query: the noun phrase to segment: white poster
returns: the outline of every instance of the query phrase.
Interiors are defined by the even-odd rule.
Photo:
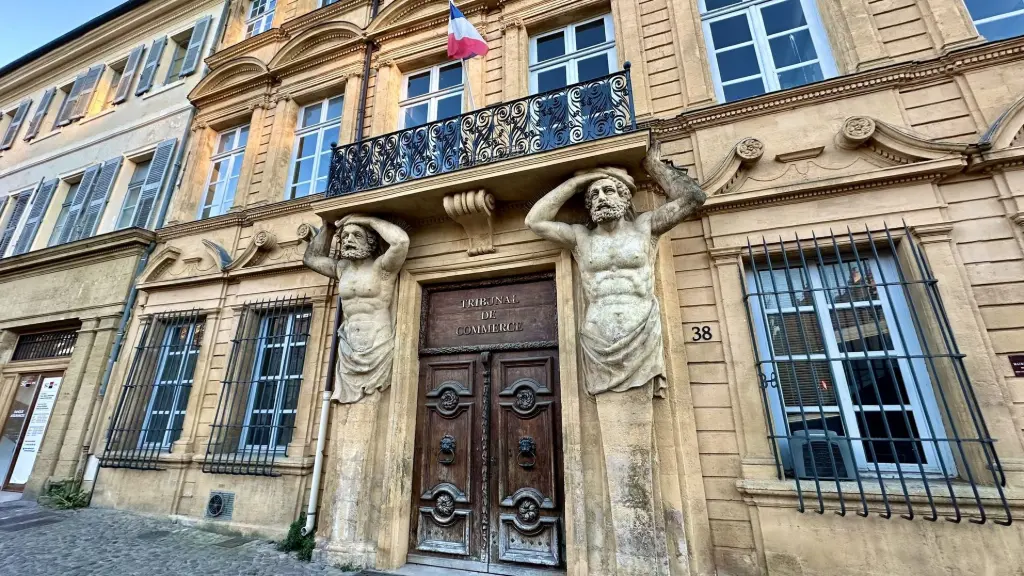
[[[58,392],[62,380],[59,376],[44,379],[36,404],[26,430],[23,442],[8,484],[21,485],[27,483],[35,462]]]

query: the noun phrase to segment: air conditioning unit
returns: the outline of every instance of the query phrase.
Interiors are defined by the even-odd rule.
[[[235,493],[222,491],[211,491],[207,502],[205,518],[221,520],[229,520],[232,518]]]
[[[795,475],[800,479],[811,478],[819,478],[853,480],[854,476],[854,468],[856,464],[850,450],[850,441],[845,437],[828,430],[795,431],[789,441]]]

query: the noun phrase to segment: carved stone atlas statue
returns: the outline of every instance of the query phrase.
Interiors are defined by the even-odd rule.
[[[622,168],[604,167],[578,173],[536,202],[526,217],[526,225],[538,235],[570,249],[579,267],[585,311],[578,333],[583,357],[583,378],[587,391],[596,398],[611,502],[618,574],[667,574],[667,555],[656,524],[664,515],[655,513],[653,461],[653,396],[663,396],[665,387],[663,338],[659,303],[655,294],[654,269],[658,237],[691,215],[706,201],[706,195],[697,182],[661,158],[659,143],[654,141],[643,166],[669,198],[660,208],[637,215],[630,201],[637,188],[632,177]],[[590,220],[585,226],[556,221],[556,213],[571,197],[582,192]]]
[[[327,222],[308,245],[303,260],[304,264],[315,271],[338,281],[337,287],[344,315],[338,338],[338,359],[332,400],[345,404],[357,402],[365,395],[387,390],[391,378],[395,328],[391,309],[398,273],[406,260],[410,238],[401,228],[378,218],[361,215],[349,215],[334,223]],[[339,241],[340,249],[338,260],[330,256],[331,243],[336,235]],[[380,255],[381,239],[388,244],[387,249]]]

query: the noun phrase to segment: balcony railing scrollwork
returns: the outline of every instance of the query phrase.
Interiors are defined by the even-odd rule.
[[[557,149],[572,145],[626,133],[637,129],[629,62],[623,70],[592,80],[512,101],[490,106],[457,116],[344,145],[334,147],[326,196],[334,197],[451,172],[471,167]]]

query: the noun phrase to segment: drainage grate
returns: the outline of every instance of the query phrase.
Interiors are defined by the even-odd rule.
[[[234,502],[234,492],[211,491],[206,508],[206,518],[222,520],[229,520],[232,518]]]

